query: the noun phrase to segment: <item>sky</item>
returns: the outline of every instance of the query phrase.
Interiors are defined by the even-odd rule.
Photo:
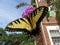
[[[16,9],[16,5],[17,5],[22,2],[27,2],[29,5],[31,2],[31,0],[0,0],[0,27],[5,28],[7,24],[14,20],[22,17],[22,15],[23,11],[29,6],[24,6],[18,9]]]

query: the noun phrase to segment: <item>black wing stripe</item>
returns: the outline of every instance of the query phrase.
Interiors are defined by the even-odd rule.
[[[10,24],[9,22],[9,25],[13,25],[12,21]]]
[[[39,7],[39,12],[41,10]]]
[[[46,7],[44,7],[44,10],[42,14],[37,23],[38,24],[41,22],[46,15],[48,11],[48,8]]]
[[[31,16],[30,18],[32,18],[32,13],[31,13],[30,17]]]
[[[23,18],[20,18],[20,20],[21,20],[28,24]]]
[[[6,31],[17,31],[15,30],[20,31],[28,32],[28,33],[30,32],[26,29],[18,28],[12,28],[6,27]]]
[[[17,24],[16,20],[15,22],[14,20],[13,22]]]
[[[30,18],[33,18],[31,17],[36,16],[37,12],[37,9],[36,9],[30,14]]]
[[[35,16],[35,10],[34,10],[31,16],[33,16],[31,17]]]
[[[35,13],[37,14],[37,9],[35,9]]]
[[[35,12],[36,10],[33,11],[33,16],[37,15],[36,14]]]
[[[20,23],[19,19],[15,20],[19,23]]]
[[[37,13],[37,9],[36,8],[33,12],[33,13],[35,17]]]
[[[27,17],[27,19],[31,25],[32,27],[31,21],[29,17]]]

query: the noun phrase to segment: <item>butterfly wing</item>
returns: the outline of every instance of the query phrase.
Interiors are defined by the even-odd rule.
[[[11,22],[6,26],[6,30],[11,31],[9,30],[14,31],[27,31],[25,30],[31,31],[32,29],[31,25],[27,18],[20,18],[16,20]]]
[[[39,24],[45,16],[47,14],[48,8],[44,6],[40,7],[34,10],[31,14],[32,15],[30,15],[26,18],[21,18],[14,21],[13,21],[6,26],[6,30],[11,31],[28,31],[26,32],[30,31],[28,32],[34,32],[34,30],[39,30],[37,28]]]
[[[48,7],[42,6],[38,8],[33,11],[33,14],[32,12],[30,16],[29,14],[29,17],[31,21],[33,29],[37,29],[36,28],[40,23],[46,15],[48,11]]]

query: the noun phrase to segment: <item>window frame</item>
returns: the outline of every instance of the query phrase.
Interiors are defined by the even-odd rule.
[[[51,45],[54,45],[52,39],[51,35],[49,31],[52,30],[59,30],[60,32],[59,27],[58,25],[54,26],[46,26],[49,37],[50,41],[51,41]]]

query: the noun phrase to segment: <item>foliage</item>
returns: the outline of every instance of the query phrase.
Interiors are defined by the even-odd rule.
[[[50,5],[54,5],[53,6],[55,5],[56,11],[59,10],[60,10],[60,8],[59,4],[57,0],[53,0],[55,1],[50,1]]]
[[[6,40],[6,35],[7,37],[5,30],[2,28],[0,28],[0,43]]]
[[[55,6],[56,13],[58,16],[58,22],[60,22],[60,7],[58,1],[56,0],[52,1],[54,0],[51,0],[50,2],[50,6],[51,5]],[[48,15],[46,17],[48,21],[48,18],[50,14],[46,14]],[[49,11],[47,12],[49,13]]]
[[[6,42],[5,40],[5,45],[34,45],[34,41],[32,36],[27,35],[26,33],[21,33],[23,34],[11,34],[8,36]]]
[[[5,33],[3,28],[0,28],[0,34],[1,34]]]
[[[33,36],[30,36],[25,33],[19,34],[14,34],[6,35],[6,33],[4,29],[2,28],[0,28],[0,33],[1,31],[0,36],[0,43],[5,42],[5,45],[34,45],[34,41]],[[2,34],[2,35],[1,36],[1,34]]]
[[[57,20],[60,25],[60,11],[58,11],[56,12],[57,18]]]
[[[58,2],[56,0],[55,4],[56,10],[57,20],[59,24],[60,22],[60,7]]]

